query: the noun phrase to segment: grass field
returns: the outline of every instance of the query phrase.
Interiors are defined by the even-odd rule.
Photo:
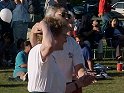
[[[97,82],[87,87],[83,88],[83,93],[124,93],[124,72],[118,72],[115,70],[117,69],[108,71],[108,73],[111,77],[110,79],[104,80],[100,80]],[[0,93],[28,93],[27,88],[27,82],[14,81],[10,81],[9,82],[8,77],[12,75],[12,69],[1,69],[0,72]],[[111,66],[115,68],[116,66],[116,62],[114,61],[101,61],[100,63],[107,66]]]

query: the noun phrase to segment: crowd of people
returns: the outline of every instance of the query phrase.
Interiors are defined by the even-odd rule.
[[[13,61],[16,59],[14,59],[16,56],[18,52],[17,45],[17,41],[18,43],[19,39],[23,39],[25,41],[27,38],[28,25],[30,18],[30,16],[27,10],[28,8],[28,1],[26,0],[1,0],[0,3],[0,10],[7,8],[8,9],[12,12],[12,18],[11,23],[5,22],[1,19],[0,20],[1,30],[0,28],[1,41],[1,45],[0,54],[5,56],[1,60],[1,65],[5,66],[10,65],[12,65],[8,63],[8,61],[12,61],[11,63],[15,64],[14,63]],[[6,56],[11,56],[7,59]],[[3,46],[3,43],[5,43],[5,46]],[[8,53],[10,54],[6,54],[6,52]]]
[[[122,55],[121,48],[123,46],[124,32],[124,27],[120,26],[118,18],[114,17],[110,17],[110,12],[112,8],[110,5],[110,0],[99,0],[99,15],[102,19],[102,27],[97,19],[92,21],[87,14],[82,15],[82,18],[79,24],[78,20],[72,12],[68,11],[66,4],[65,4],[59,0],[50,1],[46,0],[45,6],[44,17],[34,24],[30,32],[29,40],[27,40],[27,36],[28,28],[30,20],[30,15],[28,10],[29,4],[28,4],[30,0],[13,0],[15,1],[7,0],[2,0],[0,3],[0,10],[7,8],[11,10],[13,15],[11,23],[7,23],[0,19],[1,30],[0,41],[0,57],[1,55],[0,64],[2,66],[10,66],[11,64],[16,67],[14,67],[13,75],[12,79],[18,79],[24,81],[28,79],[28,91],[31,93],[82,93],[82,87],[85,87],[93,83],[95,79],[93,63],[92,49],[97,47],[99,51],[98,52],[98,58],[102,60],[103,52],[103,45],[102,38],[105,37],[108,45],[112,47],[116,48],[116,59],[118,60],[122,59]]]

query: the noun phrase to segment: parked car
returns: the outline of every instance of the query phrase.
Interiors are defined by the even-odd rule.
[[[115,9],[112,9],[112,12],[118,17],[124,17],[124,2],[117,2],[111,6]]]
[[[85,9],[86,11],[85,7],[78,5],[76,7],[75,5],[72,9],[72,13],[73,12],[76,18],[77,19],[81,19],[83,14],[87,13],[86,12]]]
[[[81,19],[82,17],[82,15],[87,14],[91,16],[92,17],[93,16],[97,16],[98,14],[98,9],[97,11],[98,7],[98,4],[97,3],[95,4],[84,3],[82,4],[73,6],[71,10],[77,18],[77,19]]]

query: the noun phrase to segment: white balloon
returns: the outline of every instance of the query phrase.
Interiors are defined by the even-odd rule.
[[[5,22],[10,23],[12,19],[12,13],[9,9],[5,8],[1,10],[0,13],[0,18]]]

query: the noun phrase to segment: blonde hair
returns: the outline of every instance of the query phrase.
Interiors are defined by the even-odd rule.
[[[47,23],[48,24],[49,24],[51,32],[52,32],[53,36],[57,36],[63,32],[63,29],[64,31],[67,27],[67,22],[63,20],[58,19],[50,17],[46,17],[45,20]]]
[[[55,35],[55,37],[59,35],[64,31],[68,29],[67,22],[64,20],[57,19],[52,17],[46,17],[42,20],[44,21],[48,24],[53,35],[54,37]],[[42,43],[42,36],[43,38],[42,34],[38,34],[37,37],[37,43]]]

